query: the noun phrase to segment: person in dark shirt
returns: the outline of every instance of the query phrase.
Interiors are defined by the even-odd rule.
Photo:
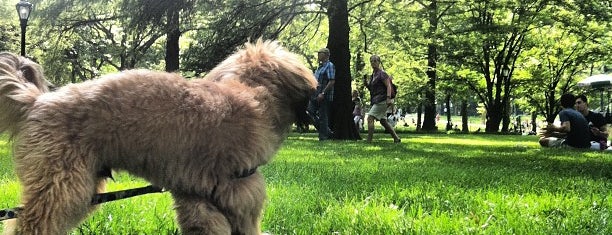
[[[561,96],[560,102],[563,109],[559,114],[559,118],[562,126],[557,126],[551,123],[544,127],[539,142],[542,147],[565,147],[567,146],[575,148],[591,148],[590,138],[591,140],[591,134],[588,122],[584,116],[573,108],[576,100],[575,96],[571,94],[565,94]]]
[[[602,150],[608,147],[607,143],[608,135],[607,124],[603,115],[600,113],[589,110],[587,97],[583,94],[576,97],[575,106],[576,110],[582,114],[588,122],[591,133],[591,141],[596,142],[591,144],[595,146]]]

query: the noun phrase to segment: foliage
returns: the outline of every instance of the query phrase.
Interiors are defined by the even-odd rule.
[[[19,42],[20,36],[19,19],[16,12],[14,5],[12,5],[10,1],[6,0],[0,0],[0,19],[7,19],[0,21],[0,39],[0,51],[19,51],[20,41]]]
[[[304,7],[304,12],[313,12],[309,14],[300,14],[296,15],[293,23],[287,26],[283,32],[279,34],[279,40],[283,42],[283,45],[291,51],[302,56],[306,65],[313,71],[317,68],[318,64],[316,55],[316,51],[321,48],[326,44],[326,38],[320,35],[329,35],[327,18],[322,17],[323,10],[313,5]]]
[[[19,23],[19,19],[16,10],[15,5],[16,7],[16,2],[11,0],[0,0],[0,16],[4,19],[13,19],[12,21],[16,23]]]
[[[191,15],[196,13],[195,10],[195,5],[199,4],[210,10],[212,6],[212,1],[202,0],[176,0],[172,1],[156,0],[125,0],[121,2],[121,11],[125,14],[130,16],[130,23],[128,26],[131,28],[135,27],[139,29],[148,29],[151,25],[163,28],[165,32],[172,30],[171,20],[168,19],[168,15],[174,14],[176,12],[181,12],[180,17],[180,22],[183,22],[183,28],[190,26]]]
[[[35,2],[31,27],[34,39],[30,39],[38,50],[29,49],[27,53],[32,55],[42,64],[52,81],[58,84],[88,80],[106,73],[137,67],[158,68],[160,63],[155,57],[161,48],[156,45],[157,41],[165,33],[152,25],[145,27],[130,27],[131,21],[127,13],[121,11],[118,1],[107,1],[85,0],[83,1],[41,1]]]
[[[610,43],[606,43],[606,38],[610,38],[609,32],[610,22],[601,24],[593,21],[588,15],[581,15],[579,11],[575,11],[575,5],[560,5],[551,7],[547,13],[550,21],[547,25],[535,28],[531,32],[527,41],[529,48],[517,62],[523,73],[519,75],[523,77],[522,83],[523,88],[517,91],[517,97],[523,97],[524,109],[534,111],[545,116],[547,120],[554,120],[560,109],[557,100],[563,93],[580,93],[584,91],[576,88],[575,84],[583,78],[604,71],[593,71],[595,67],[603,68],[602,62],[612,49]]]
[[[8,23],[4,22],[0,22],[0,31],[5,33],[0,34],[0,51],[19,51],[19,47],[20,43],[17,39],[19,38],[19,27],[13,24]]]
[[[370,4],[363,4],[353,8],[351,20],[355,24],[359,26],[359,30],[352,31],[353,53],[362,53],[365,64],[369,63],[368,57],[374,53],[381,57],[384,69],[394,78],[394,82],[398,85],[399,96],[396,105],[404,108],[415,107],[421,102],[421,98],[426,81],[424,59],[424,43],[421,33],[418,29],[419,25],[423,25],[422,19],[415,16],[421,8],[404,2],[375,1]],[[360,85],[363,76],[368,76],[372,73],[369,65],[354,71],[356,80]]]
[[[555,99],[564,92],[580,92],[573,87],[577,81],[589,75],[603,73],[612,68],[612,26],[610,5],[598,0],[561,0],[447,1],[431,0],[421,1],[349,0],[348,5],[350,30],[351,76],[354,88],[366,93],[361,84],[363,77],[371,73],[366,59],[372,54],[382,55],[384,68],[394,76],[400,95],[396,100],[399,107],[414,112],[414,107],[427,102],[441,104],[450,88],[453,103],[463,100],[478,101],[488,109],[487,114],[501,114],[498,118],[507,119],[511,105],[519,105],[521,110],[543,113],[552,118],[555,114]],[[164,1],[158,0],[135,1],[131,0],[108,1],[91,0],[31,0],[35,5],[28,29],[26,50],[29,56],[42,64],[50,80],[59,84],[89,79],[108,72],[137,67],[161,70],[165,66],[170,49],[166,43],[172,42],[169,31],[180,37],[181,73],[193,76],[203,74],[244,42],[261,37],[280,40],[291,50],[304,56],[304,61],[312,70],[316,65],[314,51],[323,46],[330,34],[327,21],[328,1],[300,0],[267,0],[263,1],[235,0],[219,1],[197,0]],[[13,3],[2,1],[0,28],[0,50],[19,51],[19,29]],[[424,93],[433,76],[427,76],[428,71],[435,71],[435,100]],[[510,77],[501,76],[501,69],[506,64],[511,70]],[[430,17],[430,7],[435,4],[436,18]],[[429,51],[430,45],[436,47],[435,54]],[[178,23],[173,20],[174,14],[179,14]],[[438,27],[432,29],[434,20]],[[502,122],[502,131],[507,123]]]
[[[612,155],[598,152],[539,148],[535,136],[452,135],[436,134],[430,135],[402,134],[402,144],[393,144],[387,134],[377,133],[373,144],[349,141],[318,142],[315,134],[292,134],[273,161],[261,169],[267,181],[268,202],[263,217],[262,230],[275,234],[471,234],[475,233],[496,234],[506,233],[529,234],[611,234],[609,221],[612,210],[611,191]],[[74,234],[177,234],[170,194],[153,194],[105,204],[78,228]],[[0,176],[0,206],[9,207],[18,204],[16,197],[18,188],[11,167],[6,167]],[[115,182],[110,182],[110,191],[146,185],[144,181],[119,173]],[[0,142],[0,167],[12,165],[5,137]]]
[[[257,2],[246,0],[233,0],[229,1],[224,1],[224,7],[216,7],[212,9],[199,9],[209,13],[204,16],[205,30],[198,30],[192,37],[196,39],[192,41],[184,54],[183,63],[183,68],[195,72],[196,75],[202,74],[211,69],[228,55],[232,53],[235,49],[249,40],[255,40],[259,38],[270,39],[277,39],[279,35],[293,20],[297,12],[304,11],[305,4],[298,0],[287,1],[271,0]]]

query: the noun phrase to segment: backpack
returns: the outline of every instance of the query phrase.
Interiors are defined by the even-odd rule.
[[[393,82],[392,75],[391,77],[390,75],[389,80],[391,84],[392,89],[391,98],[394,99],[396,97],[397,93],[397,87]]]

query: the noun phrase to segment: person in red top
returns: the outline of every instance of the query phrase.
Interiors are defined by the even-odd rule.
[[[367,114],[367,120],[368,136],[366,140],[368,142],[372,141],[374,129],[374,121],[378,120],[388,133],[390,133],[394,140],[394,143],[400,143],[401,141],[393,128],[389,124],[387,121],[387,116],[386,112],[388,107],[393,104],[391,82],[388,74],[381,68],[381,58],[377,55],[372,55],[370,58],[370,63],[373,69],[373,73],[368,82],[364,77],[364,82],[370,93],[371,107]]]

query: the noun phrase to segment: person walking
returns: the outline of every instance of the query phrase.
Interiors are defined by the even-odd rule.
[[[318,131],[318,135],[319,141],[329,140],[333,134],[329,126],[329,108],[333,100],[335,79],[335,65],[329,60],[330,56],[330,50],[327,48],[323,48],[316,52],[317,54],[319,65],[314,75],[317,80],[317,89],[310,100],[308,109],[309,113],[314,120],[314,124]]]
[[[378,120],[384,128],[386,132],[390,133],[395,143],[400,143],[401,141],[393,128],[389,124],[387,120],[387,108],[393,104],[392,93],[393,92],[389,75],[382,69],[381,58],[377,55],[372,55],[370,58],[370,64],[373,70],[372,74],[370,77],[369,82],[365,77],[364,80],[365,85],[370,93],[370,99],[371,107],[367,113],[367,123],[368,135],[366,141],[371,143],[373,136],[375,120]]]

